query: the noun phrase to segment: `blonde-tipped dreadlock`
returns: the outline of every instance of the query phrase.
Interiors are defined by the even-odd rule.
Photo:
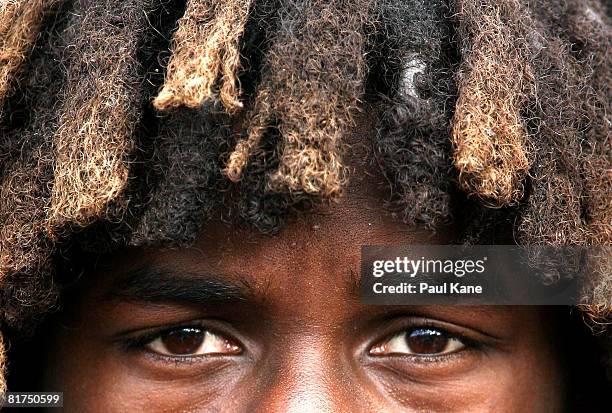
[[[580,46],[581,50],[576,50],[585,82],[589,85],[582,90],[588,127],[584,134],[586,138],[583,142],[584,155],[581,163],[584,167],[585,187],[584,208],[588,217],[588,243],[595,245],[604,245],[612,241],[612,197],[608,191],[601,189],[612,188],[612,98],[611,72],[612,62],[612,25],[603,5],[595,1],[588,1],[583,4],[569,4],[565,15],[568,19],[569,32],[573,42]],[[612,260],[607,260],[609,269],[608,274],[612,274]],[[584,61],[590,62],[585,71]],[[612,297],[612,284],[608,291]]]
[[[55,290],[51,276],[54,245],[49,239],[45,226],[50,184],[52,179],[53,159],[50,140],[56,123],[56,96],[64,83],[60,66],[49,63],[57,60],[62,41],[55,36],[61,30],[59,21],[67,19],[59,18],[47,27],[40,37],[27,64],[38,69],[28,76],[23,76],[16,99],[27,102],[28,117],[30,121],[7,130],[2,123],[0,128],[0,290],[15,301],[0,300],[0,309],[3,313],[3,325],[22,325],[30,318],[55,300]],[[2,121],[7,122],[14,116],[6,116]],[[20,308],[22,302],[30,302],[28,306]]]
[[[142,12],[149,8],[150,0],[129,1],[109,0],[94,2],[82,0],[75,2],[75,21],[65,35],[74,37],[67,51],[67,80],[59,111],[58,127],[53,140],[55,156],[54,178],[48,217],[51,226],[70,224],[85,226],[105,213],[110,203],[118,199],[126,187],[128,176],[128,157],[133,148],[133,135],[136,129],[135,125],[139,118],[141,101],[139,90],[142,79],[136,58],[139,42],[146,24],[146,15]]]
[[[476,3],[472,1],[458,0],[457,5],[459,13],[462,17],[459,29],[466,53],[459,77],[459,96],[456,106],[452,137],[455,148],[455,165],[459,172],[460,183],[467,191],[480,197],[485,203],[495,207],[513,204],[520,200],[523,194],[523,181],[529,169],[527,129],[521,115],[528,101],[534,94],[534,79],[523,37],[522,5],[516,0],[488,1]]]
[[[197,108],[217,93],[216,88],[219,76],[221,85],[218,92],[221,101],[229,112],[233,113],[241,108],[238,74],[240,67],[239,42],[245,27],[250,7],[254,0],[189,0],[185,15],[178,23],[179,27],[174,36],[174,52],[168,67],[167,79],[161,91],[153,103],[156,108],[160,110],[181,106]]]
[[[282,16],[275,43],[271,47],[264,65],[262,82],[252,112],[248,115],[249,125],[246,139],[240,141],[227,162],[226,175],[233,181],[239,181],[251,155],[256,151],[264,135],[274,128],[282,138],[283,145],[279,158],[278,170],[269,174],[268,189],[274,192],[315,195],[329,198],[339,195],[345,176],[344,167],[340,158],[340,139],[352,124],[352,112],[356,109],[364,89],[363,82],[365,74],[363,54],[365,41],[363,30],[371,9],[371,1],[358,1],[337,0],[324,1],[296,2],[287,7],[286,16]]]
[[[6,96],[11,90],[13,78],[25,60],[39,33],[41,24],[47,12],[62,0],[0,0],[0,107]]]
[[[610,244],[612,237],[611,193],[612,150],[610,138],[610,125],[612,106],[610,99],[610,79],[612,32],[609,18],[601,8],[592,8],[586,3],[576,1],[561,4],[553,9],[544,2],[535,2],[534,12],[542,15],[542,22],[532,18],[528,24],[533,29],[528,46],[531,50],[534,70],[537,80],[537,97],[525,115],[532,122],[535,163],[531,171],[531,192],[522,209],[517,234],[521,242],[527,244]],[[573,24],[549,24],[560,17],[571,20]],[[586,22],[585,17],[596,10],[602,13]],[[577,31],[577,20],[582,22]],[[597,39],[595,45],[590,37]]]

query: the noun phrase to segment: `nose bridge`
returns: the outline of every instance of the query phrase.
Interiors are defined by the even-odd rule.
[[[307,413],[312,412],[354,412],[356,395],[350,390],[355,387],[351,378],[350,369],[343,355],[339,353],[333,345],[314,336],[294,344],[295,350],[284,356],[275,367],[275,373],[267,380],[261,380],[261,397],[254,411],[261,412]]]

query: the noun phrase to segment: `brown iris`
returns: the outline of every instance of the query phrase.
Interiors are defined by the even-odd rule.
[[[161,337],[161,341],[168,352],[175,355],[187,355],[195,353],[200,348],[204,341],[205,337],[205,331],[199,328],[187,327],[182,328],[166,332]]]
[[[438,354],[445,351],[449,343],[449,337],[440,331],[431,329],[416,329],[406,335],[406,343],[408,348],[415,354]]]

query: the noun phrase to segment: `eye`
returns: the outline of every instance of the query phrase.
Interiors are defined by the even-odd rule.
[[[168,330],[158,335],[146,344],[144,347],[151,351],[165,356],[180,357],[189,357],[209,355],[237,355],[241,353],[242,349],[232,341],[217,334],[200,327],[179,327],[174,329]]]
[[[417,328],[410,330],[404,331],[389,338],[371,348],[370,354],[376,356],[402,355],[425,356],[437,356],[459,352],[467,347],[461,340],[449,333],[441,329],[431,328]]]

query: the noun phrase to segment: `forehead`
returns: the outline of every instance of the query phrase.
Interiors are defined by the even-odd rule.
[[[114,256],[114,268],[104,270],[103,279],[112,279],[139,268],[162,268],[170,274],[186,273],[223,280],[238,286],[248,285],[251,292],[260,299],[265,299],[278,306],[295,306],[298,302],[323,304],[344,303],[347,297],[357,298],[361,245],[385,245],[445,243],[444,236],[406,225],[399,218],[384,208],[382,198],[372,188],[371,182],[354,186],[338,204],[331,205],[319,213],[306,214],[283,228],[279,234],[272,236],[218,222],[206,226],[193,247],[182,249],[137,249],[125,251]]]

